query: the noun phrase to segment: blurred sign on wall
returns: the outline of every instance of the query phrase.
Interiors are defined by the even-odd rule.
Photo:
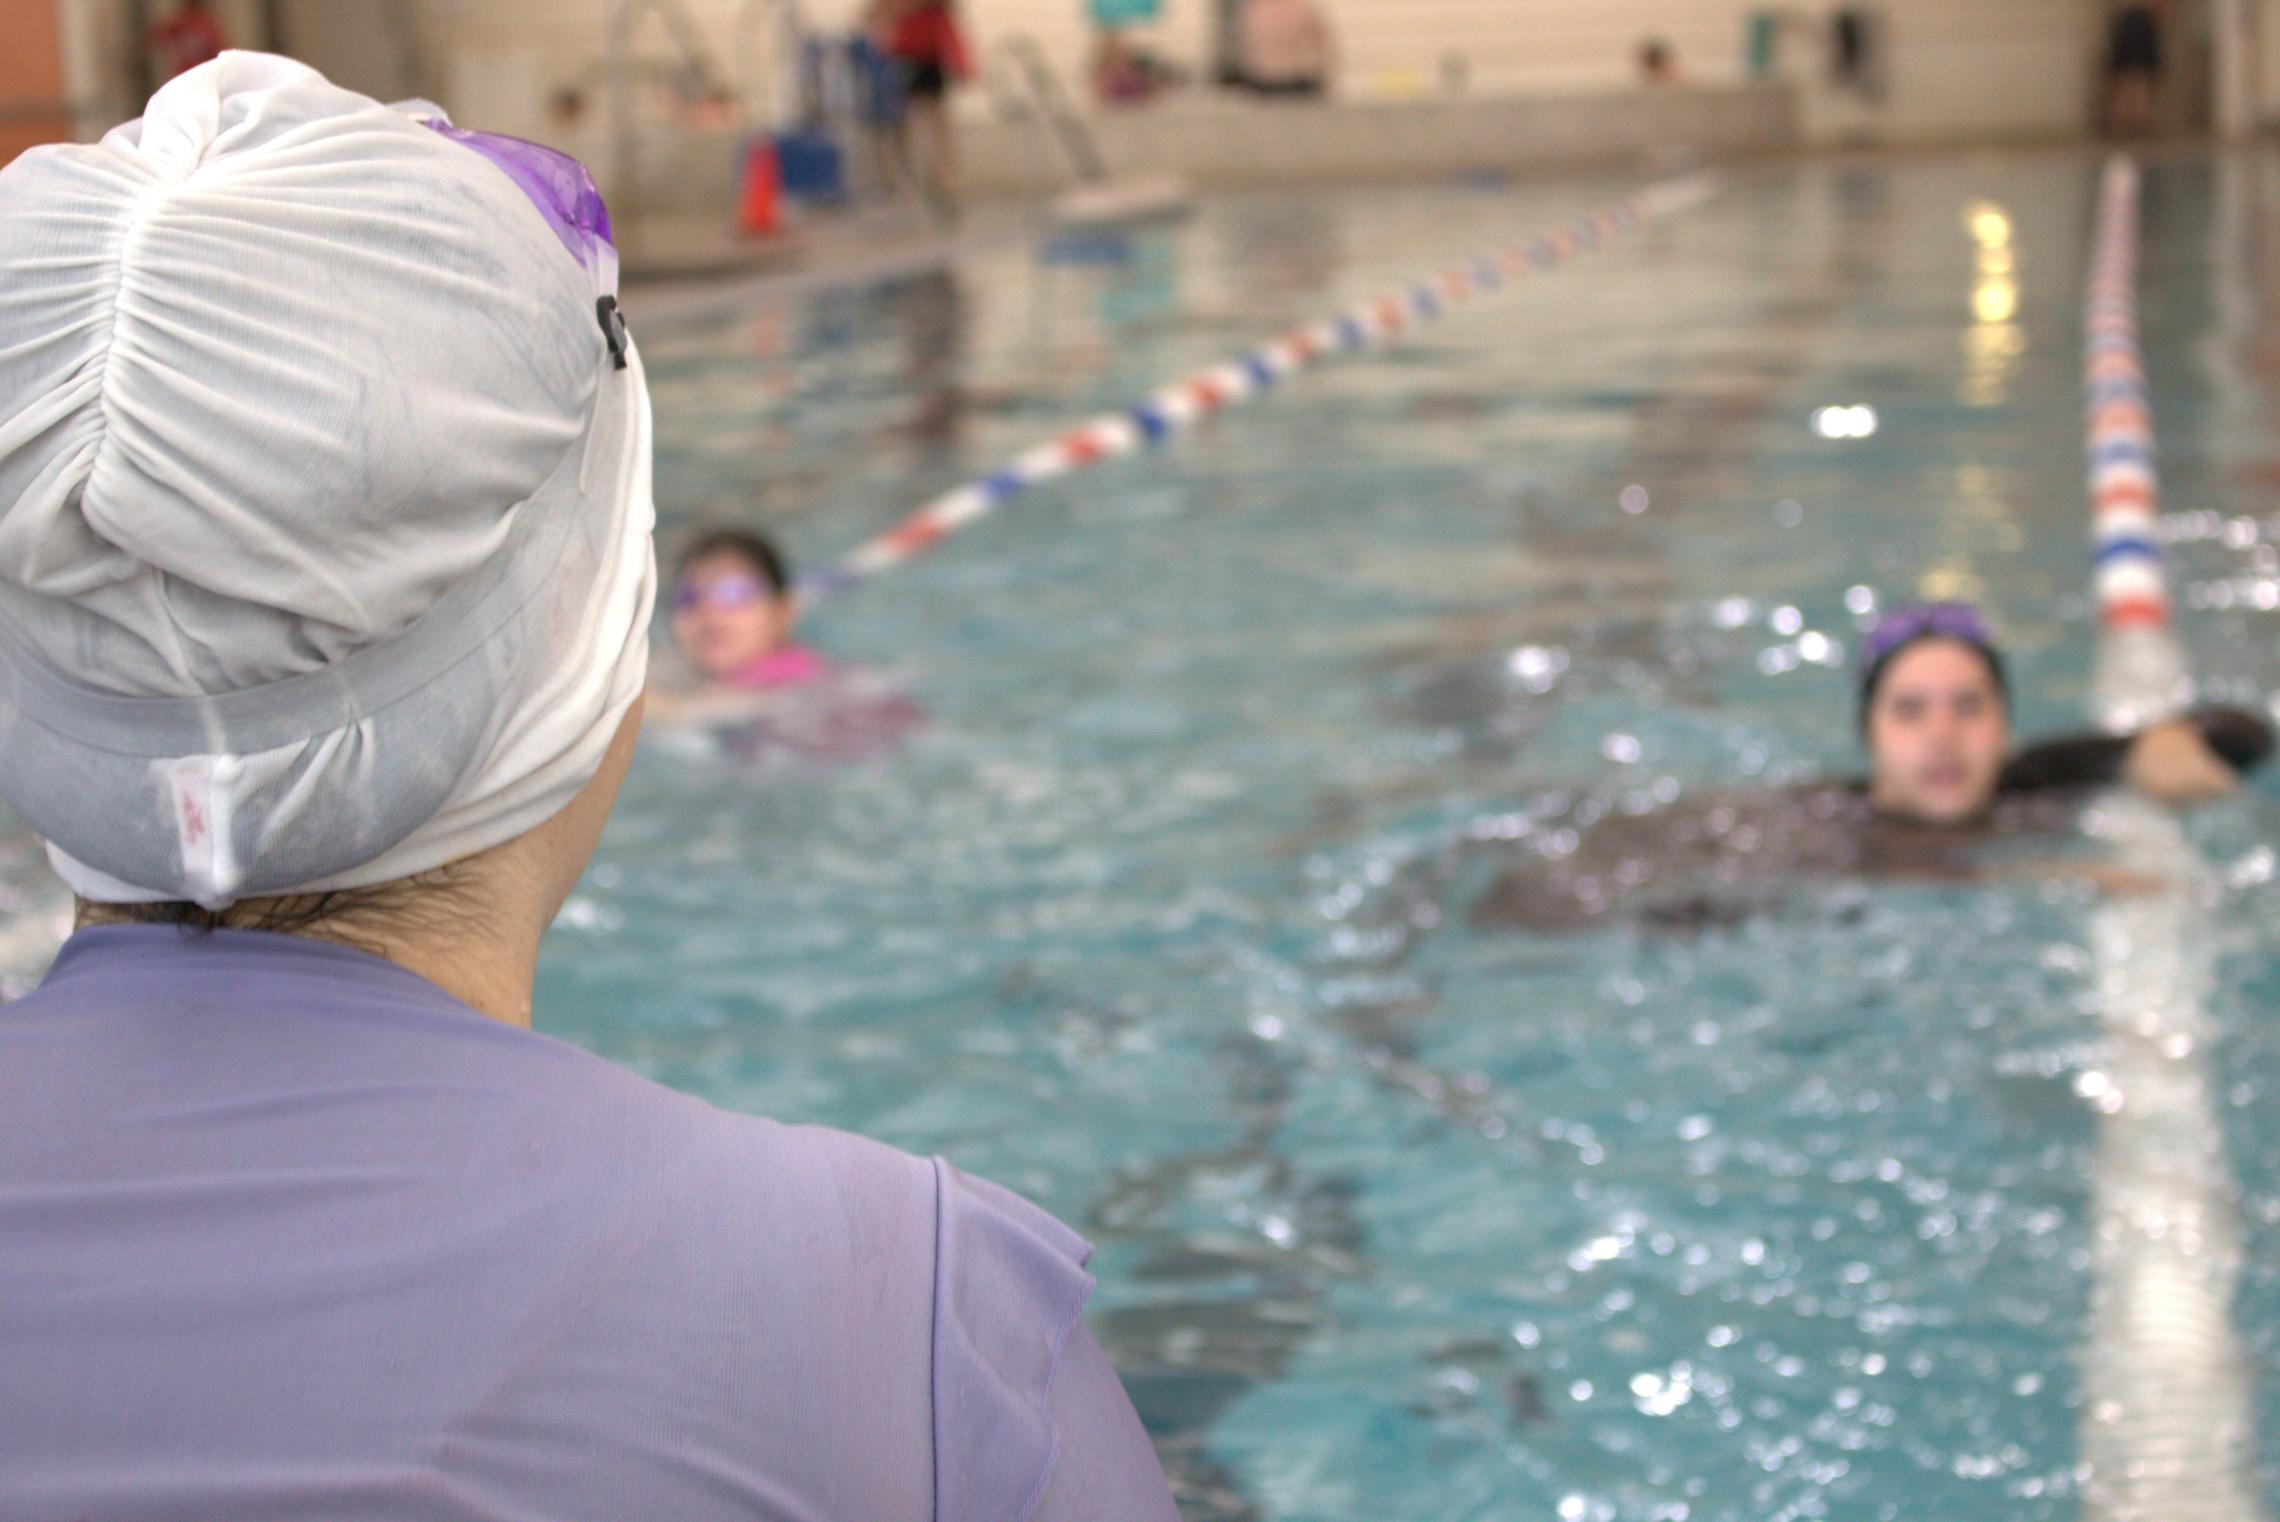
[[[1152,22],[1160,17],[1162,8],[1161,0],[1088,0],[1090,15],[1095,25],[1108,28]]]

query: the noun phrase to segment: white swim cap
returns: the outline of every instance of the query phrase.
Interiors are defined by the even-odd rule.
[[[178,77],[100,144],[32,149],[0,173],[0,794],[48,843],[54,865],[80,895],[102,901],[192,900],[213,908],[251,896],[363,886],[416,874],[512,838],[554,814],[591,779],[643,681],[653,580],[649,404],[639,360],[615,315],[616,263],[598,196],[575,164],[534,146],[453,131],[426,107],[389,108],[283,58],[234,51]]]

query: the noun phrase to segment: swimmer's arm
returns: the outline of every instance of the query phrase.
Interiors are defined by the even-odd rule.
[[[2092,788],[2121,782],[2133,741],[2126,736],[2082,735],[2043,741],[2023,748],[2004,766],[1998,787],[2002,794],[2024,794],[2064,788]]]
[[[1887,881],[1955,886],[2001,884],[2077,883],[2111,897],[2141,897],[2167,890],[2172,885],[2168,879],[2106,863],[2037,859],[1989,863],[1953,857],[1941,858],[1928,855],[1919,860],[1876,860],[1865,874]]]
[[[651,686],[645,703],[644,724],[672,728],[711,727],[759,717],[782,704],[781,695],[770,692],[711,686],[687,690],[674,690]]]
[[[2023,749],[2004,769],[1999,790],[2009,795],[2057,788],[2106,786],[2124,783],[2165,804],[2185,804],[2223,796],[2237,790],[2240,774],[2259,765],[2270,753],[2274,742],[2269,724],[2239,708],[2210,707],[2149,727],[2133,736],[2077,736],[2043,742]]]
[[[1996,869],[1991,875],[2003,880],[2021,883],[2072,883],[2088,886],[2103,896],[2115,898],[2141,898],[2164,892],[2175,885],[2168,877],[2106,862],[2037,860],[2015,863]]]
[[[2225,797],[2239,790],[2241,775],[2210,746],[2198,725],[2188,719],[2154,724],[2131,741],[2123,773],[2132,788],[2161,803],[2182,805]]]

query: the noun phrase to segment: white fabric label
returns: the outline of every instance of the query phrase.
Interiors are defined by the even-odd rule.
[[[240,877],[231,836],[232,789],[239,770],[237,758],[229,756],[182,757],[170,769],[171,792],[185,882],[193,899],[208,909],[223,907],[232,902]]]

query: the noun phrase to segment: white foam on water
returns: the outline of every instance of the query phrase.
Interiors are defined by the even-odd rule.
[[[2090,927],[2104,1027],[2100,1064],[2079,1085],[2101,1117],[2093,1171],[2092,1287],[2088,1341],[2083,1354],[2084,1517],[2105,1522],[2246,1522],[2264,1515],[2255,1498],[2251,1379],[2231,1311],[2242,1264],[2236,1190],[2220,1129],[2209,1051],[2214,1032],[2206,1007],[2214,960],[2207,926],[2216,888],[2208,867],[2167,811],[2145,799],[2119,794],[2100,805],[2097,820],[2119,867],[2163,882],[2159,890],[2112,895],[2092,912]]]

